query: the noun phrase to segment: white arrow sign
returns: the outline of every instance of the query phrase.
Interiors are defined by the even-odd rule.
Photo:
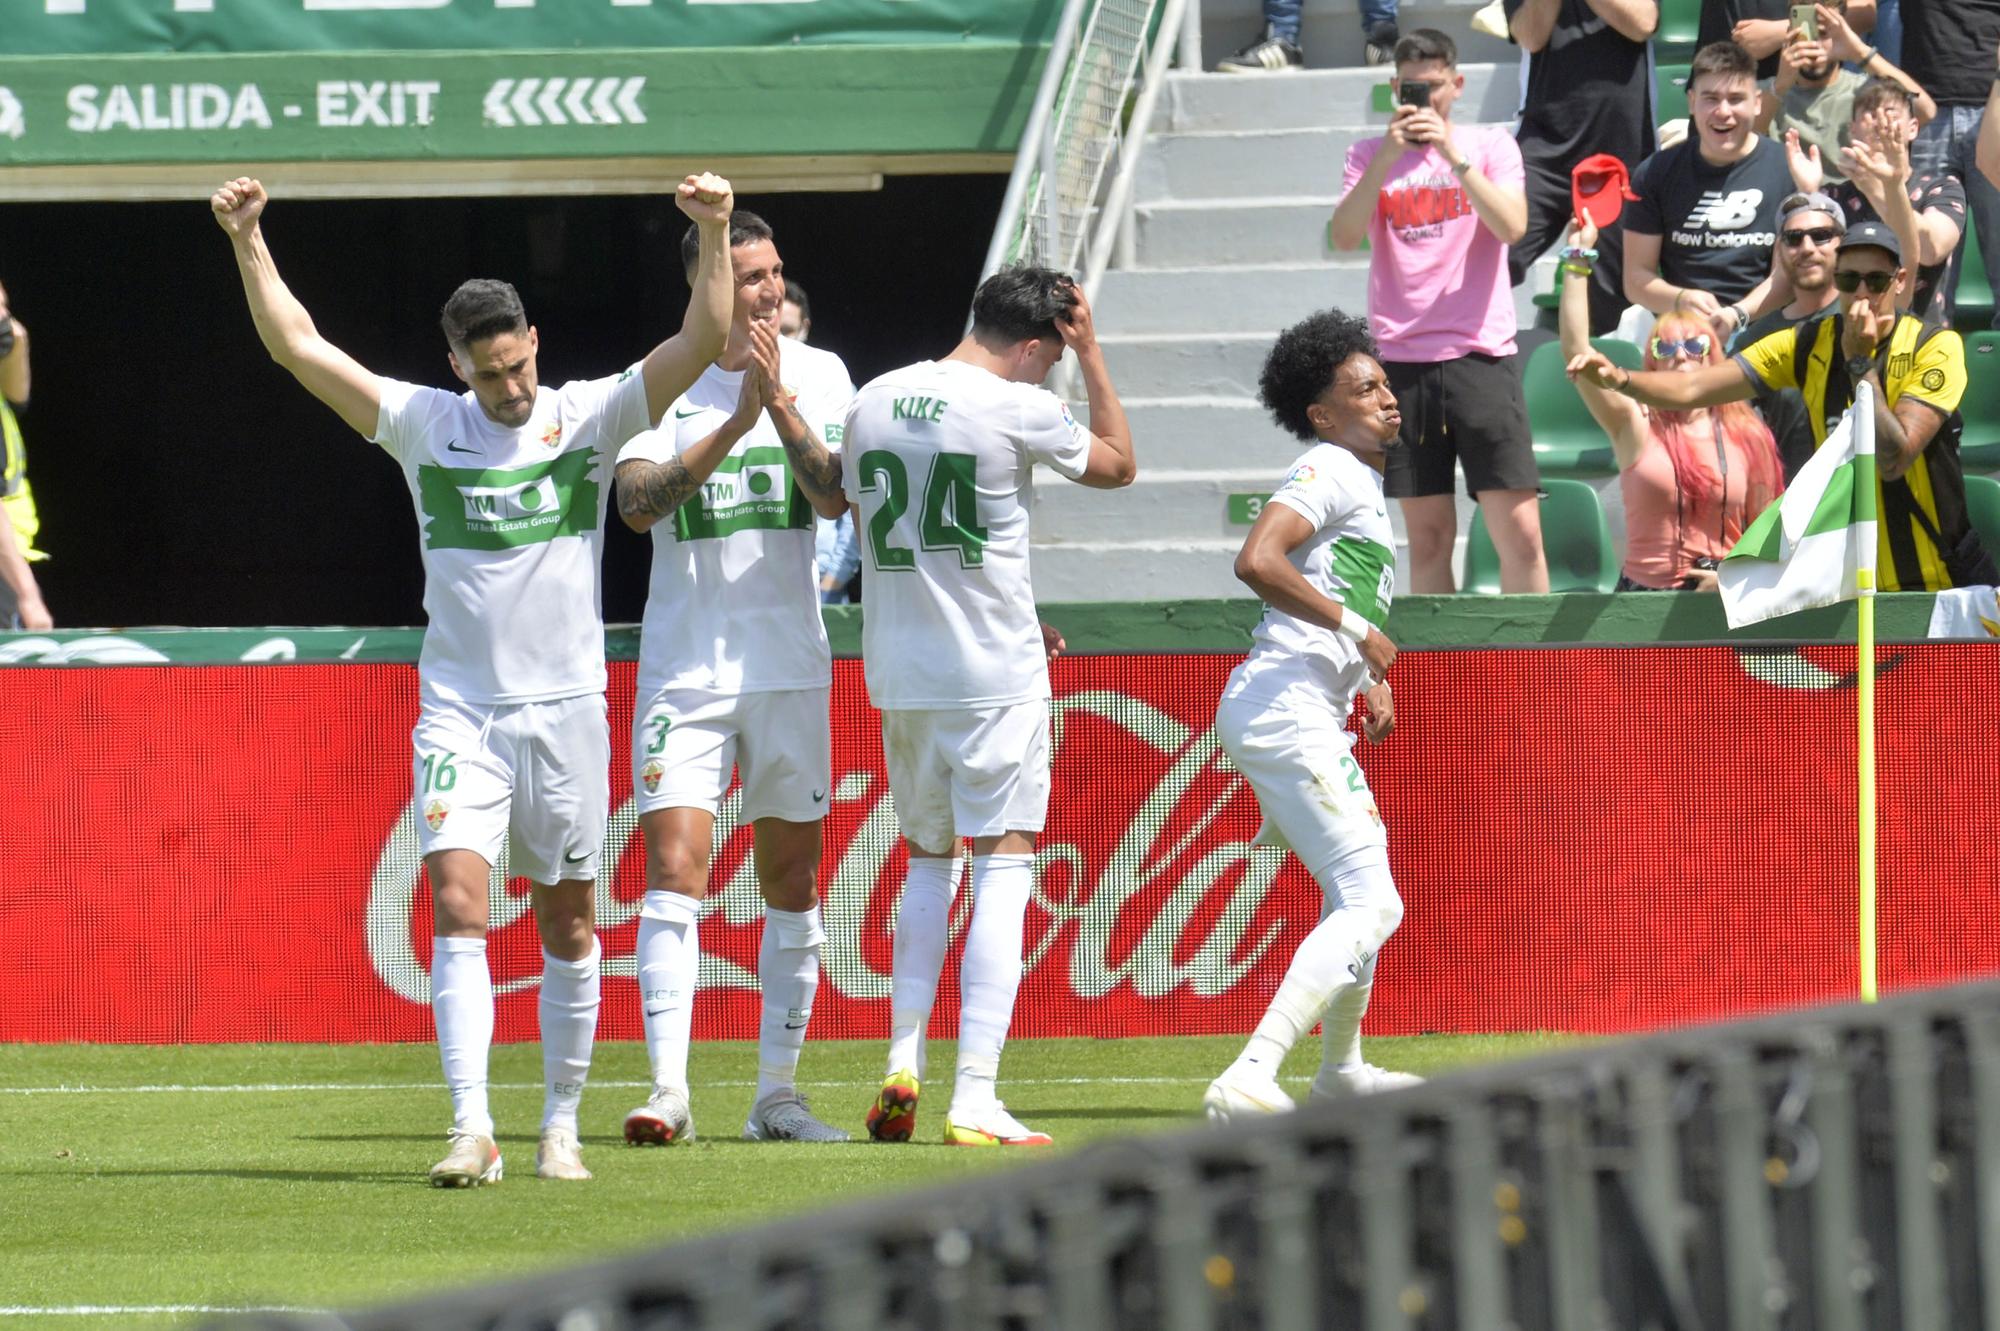
[[[23,108],[11,90],[5,87],[0,87],[0,133],[14,139],[21,138],[25,131]]]
[[[551,126],[646,124],[648,119],[639,100],[647,82],[645,75],[622,78],[497,79],[488,89],[481,105],[486,124],[500,128]],[[5,122],[0,117],[0,132],[4,132]],[[0,103],[0,116],[4,116],[4,103]]]

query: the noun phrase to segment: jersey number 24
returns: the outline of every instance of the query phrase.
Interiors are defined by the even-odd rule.
[[[926,551],[957,550],[960,568],[981,567],[988,531],[977,520],[976,456],[971,453],[934,453],[924,485],[919,512],[919,535]],[[881,491],[881,501],[867,521],[868,540],[874,566],[882,572],[915,568],[916,552],[893,541],[892,530],[909,508],[913,495],[904,459],[893,452],[879,449],[866,452],[859,458],[861,492],[870,494]]]

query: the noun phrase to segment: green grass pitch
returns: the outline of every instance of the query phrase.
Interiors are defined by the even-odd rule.
[[[449,1112],[433,1046],[0,1046],[0,1331],[189,1326],[213,1309],[353,1307],[605,1257],[824,1205],[1048,1158],[1048,1151],[946,1149],[940,1141],[952,1065],[951,1044],[933,1041],[916,1142],[908,1146],[756,1144],[738,1140],[756,1076],[754,1043],[697,1043],[690,1062],[698,1140],[661,1149],[628,1149],[619,1134],[623,1113],[644,1099],[647,1070],[641,1044],[601,1043],[580,1118],[591,1183],[543,1183],[532,1174],[541,1098],[539,1048],[529,1043],[495,1049],[492,1099],[508,1173],[502,1185],[462,1192],[429,1188],[423,1173],[442,1153]],[[1202,1088],[1241,1046],[1235,1036],[1012,1042],[1000,1085],[1011,1110],[1068,1150],[1109,1137],[1195,1126]],[[801,1065],[802,1088],[824,1118],[857,1133],[880,1076],[881,1041],[812,1042]],[[1421,1073],[1550,1050],[1565,1037],[1523,1035],[1370,1040],[1372,1061]],[[1320,1054],[1315,1036],[1295,1051],[1286,1076],[1301,1095]]]

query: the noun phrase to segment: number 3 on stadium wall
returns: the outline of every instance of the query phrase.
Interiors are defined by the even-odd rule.
[[[926,551],[958,550],[960,568],[980,567],[988,532],[977,520],[976,458],[973,454],[940,452],[933,457],[924,488],[918,530]],[[892,542],[891,531],[910,506],[911,493],[905,461],[895,453],[880,449],[867,451],[860,458],[860,489],[867,494],[882,489],[882,501],[868,521],[868,542],[876,568],[881,571],[914,569],[916,552]]]
[[[423,759],[423,793],[450,791],[455,786],[457,774],[450,755],[426,754]]]

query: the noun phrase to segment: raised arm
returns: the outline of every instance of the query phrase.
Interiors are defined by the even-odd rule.
[[[1711,407],[1752,398],[1757,390],[1748,372],[1734,359],[1689,373],[1674,371],[1649,371],[1631,372],[1615,365],[1600,352],[1594,349],[1570,359],[1566,370],[1573,381],[1624,395],[1645,406],[1670,410]]]
[[[1639,404],[1603,388],[1585,376],[1575,379],[1579,394],[1596,423],[1610,437],[1618,469],[1625,470],[1636,460],[1647,424]],[[1559,325],[1561,348],[1567,364],[1594,351],[1589,336],[1589,311],[1590,261],[1574,262],[1564,259],[1565,276],[1559,301]],[[1570,245],[1586,252],[1594,250],[1598,230],[1590,223],[1572,218]]]
[[[656,426],[669,408],[724,350],[733,311],[734,296],[728,237],[734,197],[728,181],[709,172],[685,177],[676,190],[676,205],[698,226],[699,250],[689,302],[680,331],[654,348],[642,361],[640,371],[645,385],[651,422]]]
[[[642,533],[676,510],[698,491],[736,444],[754,426],[763,409],[764,395],[761,371],[753,364],[745,373],[735,411],[718,429],[685,449],[656,460],[636,457],[620,459],[614,470],[619,515],[628,527]]]
[[[230,239],[251,314],[258,334],[271,358],[365,438],[374,438],[379,424],[381,390],[379,378],[320,335],[307,311],[281,279],[261,233],[261,217],[269,198],[263,186],[255,179],[237,178],[222,185],[209,200],[218,223]]]
[[[1542,51],[1550,39],[1561,8],[1561,0],[1526,0],[1509,21],[1509,36],[1524,51],[1532,55]]]
[[[749,327],[754,371],[761,385],[761,403],[783,445],[795,480],[818,516],[835,520],[848,508],[842,480],[841,455],[827,448],[797,407],[795,399],[784,391],[781,370],[780,340],[775,323],[753,319]]]
[[[11,344],[5,352],[0,354],[0,397],[16,405],[25,404],[30,398],[31,382],[29,336],[27,327],[12,316],[10,300],[4,288],[0,286],[0,328],[12,328]]]
[[[1126,414],[1111,380],[1104,354],[1096,336],[1091,311],[1082,287],[1076,287],[1076,301],[1066,315],[1057,317],[1057,326],[1066,347],[1075,353],[1087,393],[1092,441],[1086,469],[1077,482],[1091,488],[1114,489],[1130,485],[1137,477],[1137,464]]]
[[[1611,27],[1629,40],[1636,42],[1645,42],[1653,36],[1659,25],[1659,6],[1656,0],[1586,0],[1586,4]]]

